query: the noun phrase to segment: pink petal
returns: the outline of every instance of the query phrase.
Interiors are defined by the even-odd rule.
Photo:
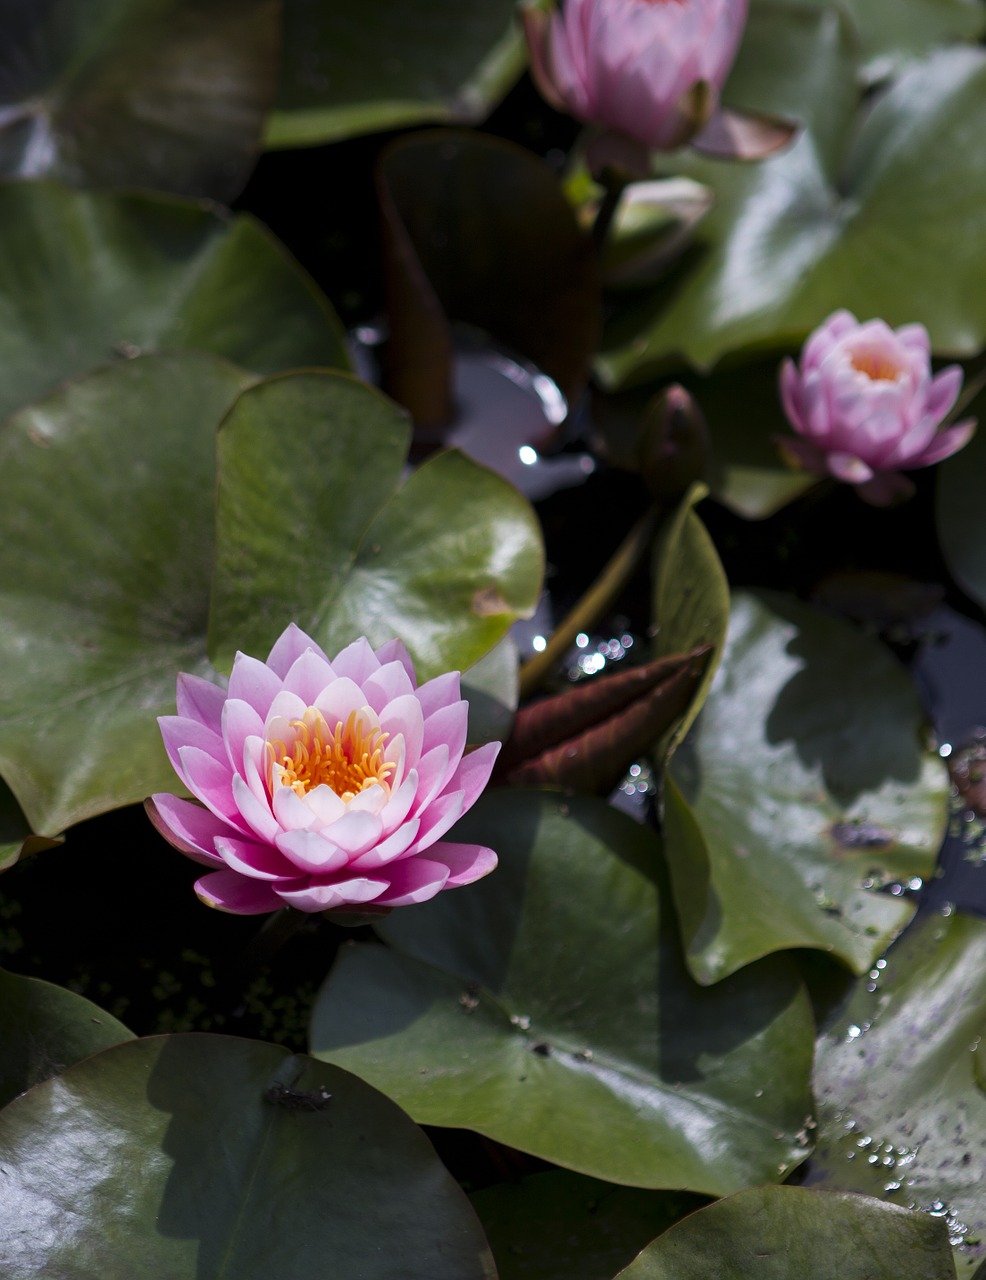
[[[283,881],[297,876],[297,869],[271,845],[225,836],[216,838],[216,848],[229,869],[252,879],[271,881]]]
[[[465,794],[461,789],[441,795],[422,812],[417,815],[421,823],[418,836],[411,850],[415,854],[426,849],[445,834],[461,816],[465,809]]]
[[[885,507],[909,498],[915,490],[915,484],[901,473],[893,471],[878,472],[871,480],[857,486],[857,495],[872,506]]]
[[[395,638],[381,645],[376,652],[377,659],[382,666],[395,661],[400,663],[404,668],[413,685],[417,684],[414,666],[406,646],[399,639]]]
[[[250,879],[228,870],[222,870],[207,875],[197,880],[194,887],[197,895],[204,904],[222,911],[237,914],[258,914],[278,910],[283,904],[281,899],[267,884]]]
[[[415,800],[415,811],[423,810],[445,786],[451,771],[448,748],[445,744],[441,743],[420,758],[417,768],[417,794]]]
[[[468,705],[464,700],[448,706],[442,707],[424,721],[422,755],[441,744],[448,746],[450,762],[453,768],[458,765],[466,744],[468,721]]]
[[[409,850],[419,831],[420,823],[416,818],[405,823],[388,837],[363,854],[352,860],[350,865],[353,870],[372,870],[383,866],[399,858]]]
[[[392,865],[388,870],[391,879],[388,887],[376,900],[378,905],[394,906],[416,904],[433,898],[445,885],[449,877],[449,868],[443,864],[416,857],[407,859]]]
[[[282,680],[292,665],[305,651],[309,649],[322,659],[328,661],[324,652],[308,635],[292,622],[276,641],[268,656],[266,665]]]
[[[279,834],[276,840],[277,848],[298,871],[310,874],[327,874],[340,870],[350,863],[350,855],[317,832],[296,830]]]
[[[253,834],[263,842],[272,843],[280,828],[268,804],[260,800],[243,777],[237,774],[233,777],[231,787],[232,796],[245,834]]]
[[[386,889],[388,881],[362,877],[342,880],[332,884],[311,883],[303,888],[279,890],[279,896],[284,904],[306,912],[318,912],[375,900],[382,890]]]
[[[828,454],[827,463],[830,473],[836,478],[851,484],[860,484],[872,479],[874,473],[872,469],[858,457],[844,452],[835,451]]]
[[[431,860],[443,862],[449,869],[450,873],[446,888],[458,887],[478,880],[496,868],[498,861],[497,854],[491,849],[478,845],[449,842],[440,842],[429,848],[428,855]]]
[[[919,454],[907,460],[904,465],[911,469],[931,465],[953,454],[966,445],[974,433],[976,426],[976,419],[966,419],[938,432],[930,444]]]
[[[501,746],[500,742],[492,742],[481,746],[464,757],[449,782],[448,786],[464,790],[464,809],[470,809],[488,783]]]
[[[952,409],[958,396],[963,380],[963,372],[960,366],[952,365],[940,371],[931,381],[925,406],[925,412],[935,421],[936,425],[942,421]]]
[[[360,685],[380,669],[381,663],[368,641],[364,637],[360,637],[341,651],[332,661],[333,668],[338,676],[349,678]]]
[[[282,680],[271,668],[258,660],[241,653],[237,653],[229,680],[228,697],[243,699],[250,704],[262,718],[266,718],[271,704],[282,687]]]
[[[351,712],[361,710],[367,703],[360,686],[347,677],[340,677],[324,688],[312,704],[323,714],[330,731],[334,731],[338,723],[345,723]]]
[[[222,735],[228,760],[232,768],[237,771],[242,770],[244,758],[244,746],[248,737],[253,736],[262,739],[264,735],[264,723],[254,707],[241,699],[227,698],[222,711]]]
[[[167,755],[172,766],[184,783],[189,785],[184,773],[180,754],[183,747],[195,747],[215,761],[230,768],[221,737],[211,729],[206,727],[196,720],[178,716],[162,716],[157,719]]]
[[[333,679],[336,673],[332,665],[320,655],[307,649],[290,667],[284,678],[284,688],[292,691],[304,702],[305,706],[314,705],[316,699]]]
[[[312,791],[302,798],[289,786],[275,784],[271,801],[271,810],[277,823],[282,830],[288,832],[313,830],[323,825],[317,811],[309,802]],[[340,810],[336,817],[341,817],[346,808],[339,797],[334,797],[339,801]]]
[[[191,858],[206,865],[222,865],[222,860],[215,852],[214,840],[218,836],[229,835],[230,827],[210,811],[192,802],[167,794],[156,794],[145,801],[145,808],[152,823],[165,840]]]
[[[389,702],[400,696],[414,693],[414,685],[403,665],[398,662],[390,662],[383,666],[376,672],[360,683],[368,704],[378,713]]]
[[[414,694],[400,696],[387,704],[380,712],[380,723],[383,730],[395,737],[399,734],[403,736],[407,763],[410,767],[414,767],[421,755],[424,735],[424,727],[421,706]]]
[[[242,833],[248,833],[232,790],[233,776],[227,762],[220,763],[212,756],[193,746],[187,746],[179,749],[179,757],[182,777],[192,794],[220,818]]]
[[[457,703],[461,700],[460,681],[460,672],[452,671],[438,676],[418,687],[417,694],[425,720],[440,708]]]
[[[178,715],[184,717],[197,720],[206,727],[212,729],[216,734],[220,732],[222,708],[227,696],[224,689],[209,681],[186,673],[181,673],[177,678],[176,699]]]

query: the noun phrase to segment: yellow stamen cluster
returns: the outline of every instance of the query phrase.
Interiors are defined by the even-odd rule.
[[[342,800],[349,801],[370,785],[387,786],[396,766],[383,760],[383,749],[388,736],[376,724],[366,723],[363,716],[355,710],[350,713],[345,723],[338,721],[333,731],[320,711],[309,706],[301,719],[290,722],[297,735],[290,744],[277,740],[268,742],[271,786],[290,786],[299,797],[321,784],[328,785]]]

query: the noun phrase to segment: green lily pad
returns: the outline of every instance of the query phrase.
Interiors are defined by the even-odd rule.
[[[864,1196],[810,1191],[793,1187],[765,1187],[746,1190],[692,1214],[655,1241],[615,1280],[750,1280],[889,1280],[920,1276],[922,1280],[953,1280],[954,1274],[947,1234],[942,1223],[923,1215]]]
[[[0,417],[52,390],[58,383],[108,361],[158,349],[197,348],[219,355],[262,375],[301,365],[348,366],[341,328],[327,301],[269,233],[250,217],[225,218],[200,203],[147,195],[112,195],[77,192],[49,183],[0,184]]]
[[[420,678],[470,666],[500,640],[516,617],[532,613],[537,601],[543,565],[539,528],[529,503],[507,482],[454,450],[435,455],[400,484],[408,442],[407,417],[391,402],[345,374],[300,373],[260,383],[241,397],[220,430],[216,565],[209,643],[217,667],[228,668],[237,649],[264,654],[291,619],[332,653],[363,633],[376,645],[397,634],[409,646]]]
[[[13,6],[4,17],[4,59],[0,67],[0,175],[7,177],[56,177],[81,186],[147,187],[229,201],[242,188],[259,148],[264,115],[273,97],[277,81],[280,7],[274,0],[65,0]]]
[[[35,978],[19,976],[0,969],[0,1108],[25,1090],[87,1056],[133,1037],[124,1025],[89,1000],[66,989]]]
[[[304,1280],[329,1274],[336,1280],[495,1280],[492,1258],[468,1201],[440,1163],[427,1139],[394,1104],[351,1075],[267,1044],[217,1035],[174,1035],[126,1042],[70,1068],[9,1104],[0,1115],[0,1158],[5,1172],[0,1224],[7,1276],[98,1276],[103,1280],[271,1280]]]
[[[33,834],[15,798],[7,785],[0,778],[0,872],[7,870],[23,857],[62,844],[62,837],[44,837]]]
[[[455,829],[454,839],[482,840],[500,853],[500,867],[483,881],[389,918],[377,928],[398,950],[358,944],[344,950],[314,1005],[310,1036],[313,1055],[352,1069],[401,1103],[421,1123],[465,1127],[592,1177],[629,1185],[680,1188],[716,1195],[759,1181],[780,1180],[805,1154],[811,1019],[803,989],[787,961],[776,957],[705,991],[685,971],[667,894],[659,890],[660,844],[656,834],[591,796],[507,790],[486,794]]]
[[[986,1258],[986,1202],[981,1194],[986,1173],[986,1098],[977,1084],[976,1072],[981,1069],[981,1037],[986,1018],[986,992],[982,978],[986,961],[986,924],[968,918],[927,916],[891,949],[884,964],[858,983],[856,990],[823,1031],[817,1051],[814,1087],[818,1106],[817,1149],[808,1170],[809,1183],[871,1194],[901,1205],[920,1208],[944,1222],[953,1245],[957,1276],[966,1280]]]
[[[980,425],[969,443],[957,454],[943,461],[937,469],[935,508],[936,524],[942,551],[951,575],[966,593],[986,610],[986,517],[983,506],[981,477],[986,466],[986,393],[979,393],[968,407],[969,415],[978,417]]]
[[[700,645],[712,645],[712,652],[687,714],[657,748],[658,757],[663,758],[677,747],[698,715],[711,687],[725,645],[730,607],[728,583],[713,542],[693,508],[706,494],[705,485],[695,484],[659,532],[655,553],[653,603],[655,656],[662,657],[687,651]]]
[[[499,1184],[471,1195],[472,1204],[481,1220],[496,1261],[500,1280],[595,1280],[613,1275],[658,1234],[704,1202],[698,1197],[678,1192],[661,1192],[617,1186],[562,1170],[554,1170]]]
[[[692,735],[674,756],[667,788],[665,822],[666,847],[690,968],[700,982],[714,982],[765,954],[798,946],[832,952],[857,973],[865,972],[910,919],[914,909],[904,890],[931,874],[947,821],[948,778],[940,758],[922,743],[923,711],[911,680],[883,645],[839,621],[783,596],[734,596],[729,638],[719,674]]]
[[[685,360],[706,369],[732,351],[790,348],[832,311],[845,306],[864,319],[878,315],[894,326],[920,319],[930,330],[933,347],[941,353],[972,354],[986,341],[986,294],[979,286],[985,266],[978,218],[986,196],[986,53],[965,45],[941,51],[909,66],[883,96],[853,115],[853,64],[837,13],[779,7],[770,18],[763,7],[737,64],[735,98],[744,100],[743,84],[755,76],[760,92],[745,104],[798,115],[806,124],[802,136],[785,151],[760,164],[740,168],[681,156],[674,169],[713,188],[718,203],[694,234],[702,253],[680,266],[669,289],[651,292],[614,318],[597,368],[608,386],[644,380],[664,366]]]
[[[212,566],[216,425],[249,376],[210,355],[186,353],[137,359],[96,372],[9,419],[0,435],[0,462],[6,490],[0,546],[0,769],[34,831],[51,836],[77,821],[172,785],[173,777],[154,717],[173,711],[175,678],[180,670],[207,675],[205,636]]]
[[[524,69],[525,55],[512,0],[474,0],[466,6],[453,0],[420,0],[411,8],[397,0],[377,0],[370,22],[365,9],[355,0],[335,0],[330,6],[314,0],[284,0],[284,69],[276,109],[268,121],[267,144],[273,148],[319,144],[346,136],[428,121],[452,120],[466,123],[479,121]]]

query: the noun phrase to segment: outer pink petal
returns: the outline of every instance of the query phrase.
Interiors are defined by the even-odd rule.
[[[280,882],[297,876],[298,870],[271,845],[225,836],[216,838],[216,848],[228,868],[251,879]]]
[[[178,715],[196,720],[216,733],[220,732],[222,708],[227,696],[225,689],[207,680],[181,672],[177,678],[176,699]]]
[[[419,858],[409,858],[392,865],[387,871],[391,878],[389,887],[375,900],[377,904],[383,906],[394,906],[415,904],[431,899],[446,886],[449,876],[448,867],[441,863]]]
[[[960,366],[954,365],[941,370],[931,381],[925,406],[925,412],[938,424],[943,420],[953,407],[958,396],[963,380],[963,372]]]
[[[451,769],[447,747],[443,742],[421,757],[417,767],[418,782],[414,805],[415,812],[422,811],[447,784]]]
[[[232,778],[231,792],[245,834],[252,834],[264,842],[272,843],[280,828],[268,804],[259,799],[243,777],[236,775]]]
[[[398,662],[403,666],[413,685],[416,685],[416,675],[413,663],[406,647],[399,639],[395,638],[386,642],[376,650],[376,656],[382,666],[394,661]]]
[[[278,910],[284,903],[268,884],[247,878],[229,870],[220,870],[207,875],[197,880],[194,887],[197,895],[204,904],[229,913],[240,914],[258,914]]]
[[[193,746],[179,748],[180,774],[193,795],[219,817],[243,834],[249,834],[232,789],[233,776],[227,762],[220,763],[212,756]]]
[[[470,809],[488,783],[495,762],[501,748],[500,742],[491,742],[477,748],[463,758],[448,784],[449,788],[463,789],[464,793],[464,809]]]
[[[328,661],[326,654],[308,635],[292,622],[288,626],[275,643],[268,656],[266,665],[270,667],[279,678],[283,679],[290,667],[308,648],[324,660]]]
[[[290,667],[284,678],[284,687],[298,695],[306,706],[313,705],[318,696],[333,679],[335,674],[334,668],[325,658],[311,650],[306,650]]]
[[[496,868],[498,861],[497,853],[484,846],[443,841],[432,846],[428,851],[429,859],[443,862],[449,869],[450,873],[446,888],[452,888],[468,884],[483,877]]]
[[[425,720],[422,751],[422,756],[437,745],[444,744],[448,746],[451,767],[457,767],[466,745],[468,721],[468,704],[464,701],[441,708]]]
[[[801,386],[799,374],[793,360],[786,358],[782,364],[779,377],[779,388],[783,409],[788,419],[796,429],[802,430],[804,425],[800,406],[801,396]]]
[[[414,685],[405,668],[399,661],[387,663],[360,683],[368,704],[378,713],[387,703],[400,696],[414,693]]]
[[[210,811],[192,802],[159,792],[145,801],[145,808],[152,823],[165,840],[188,856],[205,865],[222,865],[222,860],[215,852],[214,841],[216,837],[230,834],[230,827]]]
[[[938,432],[930,444],[919,454],[907,460],[903,465],[910,469],[918,468],[930,465],[950,456],[966,445],[974,433],[976,426],[976,419],[966,419]]]
[[[305,912],[318,912],[375,900],[388,885],[386,880],[362,877],[343,880],[330,884],[309,883],[306,887],[279,890],[278,895],[284,904]]]
[[[282,687],[282,680],[272,669],[262,662],[242,653],[237,653],[229,681],[228,697],[245,699],[255,709],[262,718],[266,718],[268,711],[273,700]]]
[[[280,834],[276,839],[277,847],[295,868],[294,874],[302,873],[324,875],[341,870],[350,863],[350,855],[319,833],[307,831],[293,831]]]
[[[465,794],[461,789],[441,795],[418,816],[421,824],[418,837],[411,849],[412,853],[416,854],[427,849],[447,832],[462,815],[465,810]]]
[[[349,678],[360,685],[380,669],[380,660],[364,637],[360,637],[345,648],[332,660],[332,666],[338,676]]]
[[[264,738],[264,722],[253,706],[241,699],[228,698],[222,710],[222,735],[228,760],[235,771],[242,771],[244,759],[244,745],[248,737]]]
[[[194,747],[214,760],[229,769],[228,759],[221,738],[213,730],[202,725],[199,721],[177,716],[162,716],[157,719],[165,748],[170,762],[183,781],[188,785],[181,762],[180,751],[185,747]]]
[[[351,861],[350,865],[352,870],[371,870],[381,867],[405,855],[410,848],[417,835],[420,825],[416,818],[405,823],[390,836],[376,844],[369,850]]]

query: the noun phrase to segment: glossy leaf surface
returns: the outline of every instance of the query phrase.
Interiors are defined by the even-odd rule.
[[[632,1265],[619,1273],[617,1280],[748,1280],[876,1280],[898,1280],[905,1276],[921,1276],[923,1280],[952,1280],[953,1272],[947,1233],[939,1220],[862,1196],[816,1192],[794,1187],[761,1187],[740,1192],[694,1213],[653,1242]]]
[[[154,717],[173,712],[177,672],[206,673],[205,630],[212,568],[215,433],[220,418],[248,379],[246,374],[209,355],[186,353],[180,356],[144,357],[96,372],[10,419],[0,434],[0,462],[7,492],[0,549],[0,768],[35,832],[53,835],[78,820],[173,786],[174,778]]]
[[[408,645],[422,680],[441,671],[467,668],[502,638],[511,622],[535,606],[542,572],[540,533],[531,507],[506,481],[454,451],[433,456],[400,486],[407,450],[407,419],[396,405],[344,374],[298,374],[262,383],[240,398],[221,430],[216,569],[210,632],[214,662],[223,669],[238,649],[263,655],[292,619],[331,653],[364,634],[376,645],[398,634]]]
[[[524,68],[524,57],[519,29],[513,22],[512,0],[475,0],[467,6],[452,0],[422,0],[411,8],[397,0],[380,0],[373,8],[372,23],[358,0],[336,0],[329,6],[314,0],[284,0],[285,71],[275,111],[268,124],[267,145],[280,147],[312,145],[347,136],[433,120],[478,121]]]
[[[817,1149],[808,1171],[812,1184],[867,1193],[907,1206],[918,1206],[944,1221],[955,1249],[956,1270],[962,1280],[986,1259],[986,1211],[981,1190],[986,1173],[986,1097],[977,1083],[986,1006],[982,976],[986,962],[986,925],[966,917],[930,915],[889,951],[884,965],[863,981],[826,1027],[819,1043],[815,1074],[818,1115]]]
[[[715,1195],[757,1181],[778,1179],[803,1157],[810,1016],[803,992],[785,960],[773,959],[706,991],[696,986],[684,968],[667,895],[659,892],[660,846],[655,834],[591,797],[506,790],[484,796],[455,830],[455,839],[484,840],[500,854],[500,867],[484,881],[388,919],[377,928],[399,951],[368,945],[345,949],[315,1003],[311,1031],[312,1053],[354,1070],[399,1101],[421,1123],[467,1127],[580,1172],[630,1185],[687,1188]]]
[[[973,354],[986,340],[986,295],[977,285],[984,271],[983,241],[978,232],[979,211],[986,196],[986,54],[962,46],[937,52],[910,66],[873,105],[856,108],[855,72],[847,29],[834,8],[820,12],[780,6],[771,12],[763,6],[752,24],[728,92],[737,103],[799,117],[805,126],[802,136],[784,152],[755,166],[728,166],[682,157],[674,168],[714,188],[718,203],[695,234],[702,253],[680,267],[672,290],[655,291],[622,312],[610,330],[598,370],[609,385],[640,381],[666,364],[685,360],[706,369],[727,353],[791,346],[837,307],[846,307],[864,319],[878,315],[894,326],[920,319],[930,331],[933,347],[943,353]],[[962,192],[962,199],[943,199],[945,192]]]
[[[124,1025],[93,1003],[72,991],[32,977],[26,977],[0,970],[0,1107],[25,1090],[59,1072],[69,1065],[110,1046],[132,1038],[132,1034]]]
[[[930,875],[946,824],[948,779],[940,759],[922,744],[923,712],[912,682],[886,649],[843,623],[784,596],[734,596],[729,639],[719,674],[692,735],[674,758],[666,803],[665,830],[668,857],[692,972],[703,982],[714,982],[767,952],[811,946],[834,953],[858,974],[866,970],[914,914],[903,888]]]
[[[235,1275],[240,1280],[302,1280],[327,1273],[340,1280],[493,1280],[494,1268],[474,1214],[425,1137],[395,1105],[351,1075],[270,1045],[219,1035],[182,1035],[130,1041],[74,1066],[10,1104],[0,1115],[0,1151],[5,1173],[0,1225],[7,1276],[99,1276],[108,1280],[212,1280]]]
[[[275,239],[249,217],[223,218],[203,204],[147,195],[113,195],[78,192],[50,183],[13,183],[0,188],[0,417],[45,393],[65,379],[125,356],[162,349],[197,348],[217,354],[261,375],[300,365],[349,366],[339,325],[329,305]]]
[[[56,177],[81,186],[146,187],[228,201],[240,191],[258,150],[264,115],[273,97],[277,78],[280,7],[276,0],[16,0],[4,8],[4,54],[0,64],[0,175],[11,177]]]

